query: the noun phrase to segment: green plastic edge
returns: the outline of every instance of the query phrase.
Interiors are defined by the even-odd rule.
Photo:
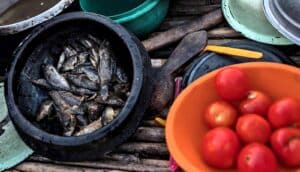
[[[33,152],[21,139],[17,133],[11,121],[3,127],[5,129],[5,133],[6,132],[17,137],[19,146],[21,146],[22,151],[19,152],[12,158],[6,161],[2,162],[0,162],[0,171],[3,171],[12,167],[13,167],[18,164],[25,160],[28,156],[30,156]],[[7,113],[7,109],[5,105],[6,105],[4,97],[4,84],[2,83],[0,83],[0,114],[0,120],[2,121],[5,117]],[[4,157],[0,157],[0,159],[5,159]],[[1,148],[1,144],[0,146]]]
[[[109,17],[113,20],[117,22],[122,24],[139,17],[140,16],[141,16],[152,9],[153,8],[161,1],[159,0],[145,0],[145,2],[144,2],[138,6],[126,12],[111,16],[107,16]],[[82,10],[84,11],[88,11],[81,5],[80,5]]]
[[[283,36],[279,38],[274,36],[274,37],[261,34],[258,33],[252,30],[251,30],[245,26],[240,24],[236,21],[231,12],[230,9],[229,1],[232,1],[230,0],[222,0],[222,8],[225,19],[226,19],[230,26],[241,33],[246,37],[255,41],[275,45],[293,45],[293,43],[291,41],[284,37]]]

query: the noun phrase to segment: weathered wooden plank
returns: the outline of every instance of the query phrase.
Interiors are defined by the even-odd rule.
[[[84,168],[76,166],[68,166],[53,164],[46,163],[30,162],[25,162],[15,167],[16,171],[17,170],[28,172],[64,172],[68,171],[77,172],[105,172],[106,170],[95,169],[91,168]],[[116,170],[113,172],[121,172],[120,170]]]
[[[164,128],[152,127],[139,127],[136,132],[131,139],[136,141],[151,142],[163,142],[165,141],[165,137]]]
[[[117,148],[117,152],[137,153],[145,154],[149,155],[162,156],[169,155],[169,153],[167,147],[165,143],[153,143],[135,142],[131,142],[129,143],[125,143],[120,146]]]

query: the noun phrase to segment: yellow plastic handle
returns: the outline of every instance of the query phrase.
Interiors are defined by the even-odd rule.
[[[225,47],[223,46],[207,45],[204,51],[210,51],[221,54],[236,56],[242,57],[255,59],[259,59],[263,57],[263,53],[255,51],[248,50],[237,48]]]

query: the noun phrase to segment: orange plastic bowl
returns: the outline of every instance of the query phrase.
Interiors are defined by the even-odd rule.
[[[185,171],[192,172],[224,172],[235,171],[235,169],[225,170],[221,170],[215,169],[207,165],[203,160],[201,154],[201,140],[208,129],[203,120],[203,113],[208,104],[215,100],[219,99],[216,93],[214,85],[214,79],[218,69],[198,79],[190,85],[181,93],[172,106],[168,115],[166,126],[166,137],[168,148],[176,161]],[[264,62],[254,62],[234,65],[232,65],[239,68],[247,74],[250,80],[251,88],[254,89],[260,90],[270,95],[275,100],[287,96],[291,96],[300,99],[300,69],[290,66],[281,64]],[[300,172],[300,168],[296,169],[285,169],[281,168],[280,172]]]

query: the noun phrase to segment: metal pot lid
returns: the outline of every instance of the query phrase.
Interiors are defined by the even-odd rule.
[[[252,1],[246,0],[222,0],[222,8],[224,16],[229,24],[236,30],[242,33],[246,37],[253,40],[264,43],[276,45],[289,45],[294,44],[290,40],[285,37],[279,32],[269,23],[264,14],[263,9],[263,0],[256,0]]]
[[[21,139],[17,133],[12,123],[8,117],[7,113],[7,109],[4,97],[4,84],[0,82],[0,171],[10,168],[16,165],[25,159],[34,152],[28,147],[25,144]]]
[[[293,42],[298,45],[300,45],[300,16],[299,18],[300,10],[300,1],[298,0],[264,0],[264,11],[267,18],[272,25],[280,32]]]
[[[75,0],[60,0],[59,2],[50,8],[32,17],[15,23],[4,25],[0,25],[0,35],[14,34],[25,30],[35,26],[39,24],[52,18],[60,13],[65,9],[71,5],[74,1]]]

